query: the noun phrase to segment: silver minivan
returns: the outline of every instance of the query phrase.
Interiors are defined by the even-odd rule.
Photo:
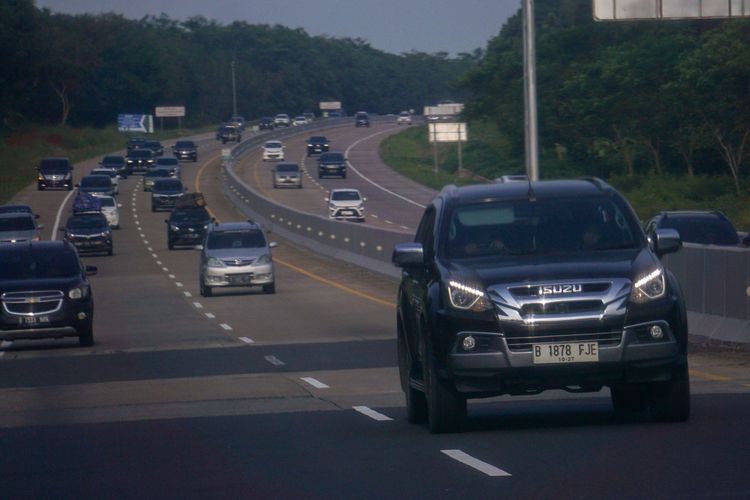
[[[264,293],[275,294],[275,277],[274,266],[270,249],[278,245],[274,242],[268,242],[263,229],[253,221],[214,223],[209,225],[203,244],[197,247],[201,252],[199,275],[200,294],[205,297],[212,296],[214,287],[240,287],[261,286]]]

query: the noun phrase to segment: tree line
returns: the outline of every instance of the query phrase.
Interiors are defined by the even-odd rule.
[[[731,174],[738,195],[742,191],[750,145],[750,22],[745,20],[655,21],[600,23],[592,21],[591,0],[538,0],[536,4],[538,108],[542,161],[555,162],[563,161],[573,168],[607,177],[611,175],[633,176],[637,174]],[[508,20],[497,37],[491,40],[480,63],[466,74],[461,85],[470,95],[466,111],[469,118],[492,120],[501,132],[511,138],[514,154],[523,157],[523,122],[522,19],[520,13]]]
[[[155,106],[185,105],[188,125],[214,124],[231,116],[233,105],[231,66],[234,60],[238,113],[250,118],[285,112],[291,114],[317,110],[319,101],[340,100],[349,111],[361,109],[377,113],[397,113],[404,109],[417,109],[458,93],[451,83],[477,62],[482,51],[450,58],[444,53],[411,52],[397,55],[373,49],[365,40],[308,35],[304,30],[274,25],[254,25],[239,21],[224,25],[198,16],[182,22],[163,16],[131,20],[115,14],[93,15],[66,15],[35,7],[33,0],[5,0],[0,3],[0,114],[4,130],[26,123],[52,123],[101,126],[114,123],[118,113],[153,113]]]

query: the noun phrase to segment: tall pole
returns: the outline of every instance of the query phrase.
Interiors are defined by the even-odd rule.
[[[526,169],[529,179],[534,181],[539,180],[538,147],[537,112],[536,77],[535,44],[534,0],[523,0],[523,7],[524,59],[524,88],[525,110],[525,133]]]
[[[233,117],[238,116],[237,109],[236,93],[235,70],[235,62],[233,59],[231,63],[232,85],[233,108]]]

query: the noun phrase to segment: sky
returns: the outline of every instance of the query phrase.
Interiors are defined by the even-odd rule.
[[[278,24],[293,28],[302,28],[310,35],[327,35],[337,38],[363,38],[374,48],[397,54],[414,50],[429,53],[446,52],[452,55],[486,47],[488,41],[498,34],[506,20],[520,9],[522,0],[36,0],[36,6],[56,12],[74,14],[94,14],[114,12],[133,19],[165,13],[172,19],[183,20],[199,15],[226,25],[234,21],[244,21],[250,24]]]

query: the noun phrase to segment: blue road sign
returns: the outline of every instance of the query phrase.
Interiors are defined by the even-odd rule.
[[[152,115],[136,114],[118,114],[118,131],[123,132],[138,132],[153,133],[153,119]]]

